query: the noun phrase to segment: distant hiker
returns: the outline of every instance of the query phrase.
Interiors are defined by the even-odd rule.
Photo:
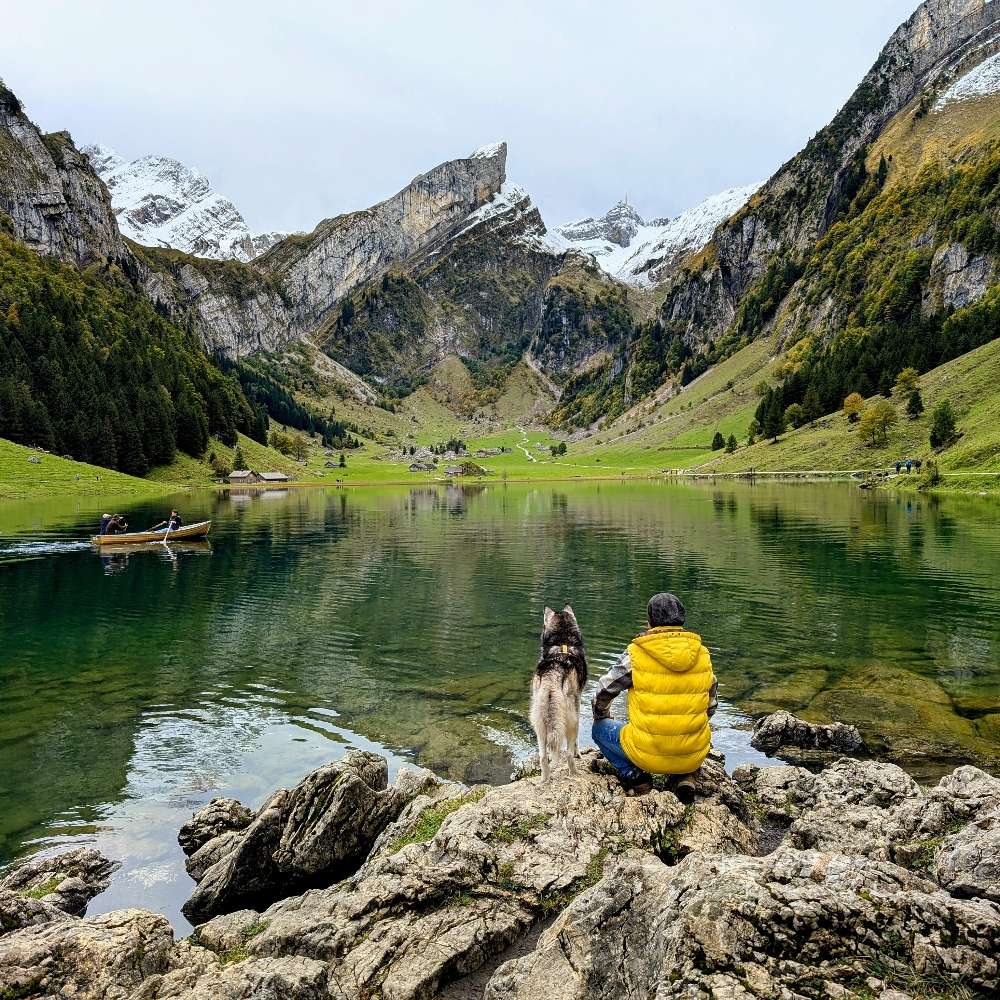
[[[622,785],[629,793],[643,795],[652,788],[651,774],[681,775],[674,789],[681,801],[692,802],[695,788],[694,775],[708,753],[711,743],[709,719],[717,707],[717,685],[708,651],[697,634],[684,629],[685,609],[679,598],[670,593],[658,593],[649,600],[647,610],[649,629],[632,641],[610,670],[600,678],[592,704],[594,721],[592,732],[594,742],[618,773]],[[621,692],[628,690],[628,723],[611,719],[610,705]]]
[[[915,470],[919,473],[921,469],[922,465],[922,460],[918,459],[914,461],[914,466]]]
[[[183,523],[180,515],[176,510],[172,510],[168,519],[160,522],[148,530],[152,531],[156,531],[167,528],[172,532],[177,530]]]
[[[901,474],[900,473],[902,464],[898,459],[895,463],[895,470],[897,475]]]
[[[907,459],[905,464],[906,466],[906,471],[908,475],[912,470],[912,464],[913,464],[911,459]]]

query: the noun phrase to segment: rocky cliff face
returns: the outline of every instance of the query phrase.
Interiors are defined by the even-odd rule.
[[[248,261],[262,254],[287,234],[277,232],[254,234],[232,201],[215,191],[205,176],[172,158],[160,156],[146,156],[127,162],[113,150],[100,145],[89,145],[82,150],[108,188],[120,229],[124,236],[142,245],[169,247],[199,257]]]
[[[43,135],[27,117],[15,95],[0,82],[0,225],[31,248],[80,266],[91,262],[118,258],[125,252],[106,189],[90,168],[86,159],[74,146],[67,132]]]
[[[703,342],[718,337],[732,320],[741,297],[777,256],[805,252],[829,227],[853,196],[852,184],[857,178],[857,159],[893,117],[923,89],[944,88],[958,72],[985,59],[1000,47],[1000,6],[988,0],[927,0],[893,34],[870,71],[836,117],[809,142],[805,149],[781,168],[751,200],[749,204],[716,231],[708,257],[701,268],[676,278],[663,306],[663,319],[683,326],[692,342]]]

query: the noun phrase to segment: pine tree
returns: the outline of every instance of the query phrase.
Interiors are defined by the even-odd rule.
[[[907,404],[907,413],[910,419],[917,419],[924,411],[924,407],[921,395],[918,388],[914,388],[910,393]]]
[[[726,452],[730,454],[734,453],[737,449],[738,445],[736,440],[735,435],[731,434],[728,439],[726,443]]]
[[[237,444],[233,455],[233,469],[246,470],[248,467],[247,460],[240,444]]]
[[[931,416],[930,443],[933,448],[942,448],[951,443],[956,436],[957,430],[953,409],[947,400],[943,400],[936,405]]]
[[[340,468],[346,468],[347,465],[346,460],[344,453],[340,453],[339,458],[339,464],[338,462]]]
[[[713,438],[711,446],[712,450],[720,450],[724,448],[726,444],[726,441],[720,431],[716,431]]]

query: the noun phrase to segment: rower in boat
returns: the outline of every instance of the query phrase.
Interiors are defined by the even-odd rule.
[[[168,519],[160,522],[149,529],[150,532],[153,532],[168,528],[172,532],[181,527],[183,523],[180,515],[176,510],[172,510]]]

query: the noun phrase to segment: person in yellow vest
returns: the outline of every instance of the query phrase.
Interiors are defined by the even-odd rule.
[[[610,670],[601,677],[593,701],[593,740],[617,772],[622,785],[629,794],[640,795],[652,790],[652,774],[682,775],[674,787],[677,796],[687,803],[694,799],[694,775],[711,748],[710,718],[717,707],[717,683],[709,653],[699,635],[684,629],[685,609],[679,598],[670,593],[658,593],[649,600],[647,610],[649,629],[632,641]],[[611,719],[610,708],[616,696],[628,690],[628,722]]]

